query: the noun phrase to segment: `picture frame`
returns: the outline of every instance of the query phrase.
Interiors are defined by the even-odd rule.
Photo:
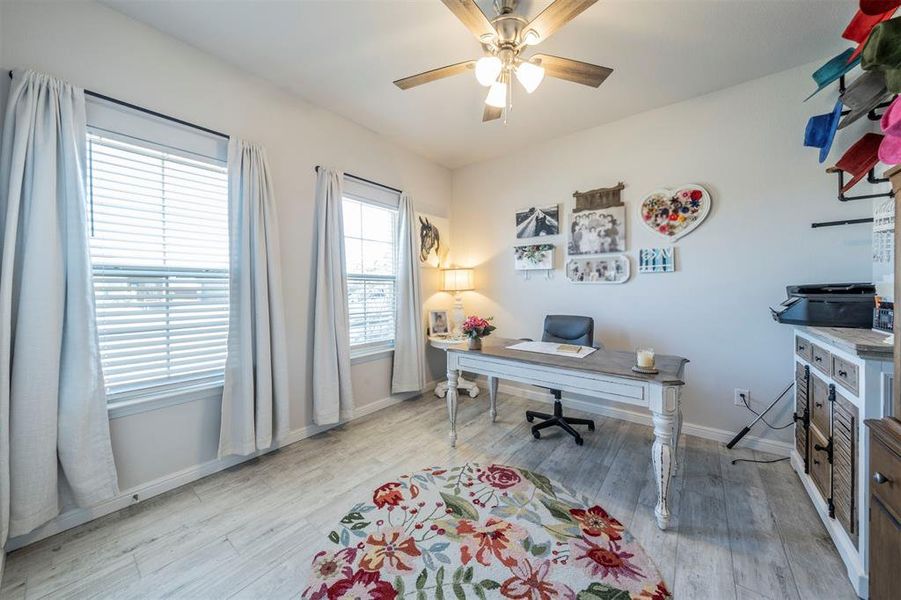
[[[622,284],[628,281],[630,277],[630,262],[628,256],[624,254],[616,254],[603,256],[580,258],[571,258],[567,261],[565,270],[567,280],[572,283],[579,284]]]
[[[525,239],[555,236],[560,234],[560,208],[559,204],[543,206],[533,206],[516,210],[515,216],[516,234],[516,239]]]
[[[429,310],[429,336],[446,336],[450,334],[450,322],[447,310]]]
[[[542,270],[550,270],[554,268],[554,259],[555,247],[551,244],[536,244],[530,245],[514,246],[514,269],[519,271]]]
[[[577,192],[573,194],[574,204],[569,216],[567,235],[567,256],[589,256],[625,252],[627,248],[626,231],[626,207],[619,197],[624,184],[620,184],[610,188],[600,188],[586,192]]]
[[[639,250],[639,273],[667,273],[675,271],[675,247],[668,247],[666,248],[643,248]]]

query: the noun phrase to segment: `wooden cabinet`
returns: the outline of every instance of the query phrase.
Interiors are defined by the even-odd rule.
[[[901,422],[891,418],[865,421],[869,429],[871,455],[869,471],[870,506],[869,525],[870,534],[869,545],[870,567],[869,580],[869,599],[874,600],[890,600],[898,597],[897,577],[901,570]]]

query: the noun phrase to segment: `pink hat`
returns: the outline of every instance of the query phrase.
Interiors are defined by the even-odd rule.
[[[884,163],[890,165],[901,163],[901,104],[899,95],[885,111],[881,120],[881,126],[885,135],[878,152],[879,160]]]

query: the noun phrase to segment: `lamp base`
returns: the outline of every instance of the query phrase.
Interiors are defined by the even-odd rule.
[[[452,334],[456,337],[462,336],[462,325],[465,319],[465,315],[462,300],[462,295],[458,292],[454,297],[454,302],[452,316]]]

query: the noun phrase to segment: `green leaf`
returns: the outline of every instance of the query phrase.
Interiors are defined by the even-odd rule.
[[[631,596],[628,591],[620,589],[598,582],[590,583],[588,588],[580,592],[577,596],[577,600],[630,600]]]
[[[404,584],[402,578],[399,576],[397,576],[394,581],[394,587],[397,593],[397,597],[403,597],[405,592]]]
[[[482,588],[489,590],[493,590],[501,588],[501,584],[495,581],[489,579],[485,579],[480,581],[478,585]]]
[[[441,566],[438,570],[436,574],[436,587],[440,589],[443,585],[445,571],[445,567]]]
[[[461,582],[462,580],[464,568],[463,566],[459,566],[455,571],[453,575],[453,582],[456,584]]]
[[[549,496],[556,497],[552,484],[546,476],[523,469],[519,469],[520,473],[537,488]]]
[[[445,598],[443,588],[439,586],[435,588],[435,600],[444,600]]]
[[[341,524],[349,524],[355,521],[360,521],[364,518],[360,512],[351,512],[341,519]]]
[[[464,572],[463,578],[463,582],[466,583],[470,583],[472,582],[473,574],[473,567],[469,565]]]
[[[362,522],[358,522],[351,526],[351,530],[358,530],[363,529],[369,526],[371,522],[367,522],[363,521]]]
[[[328,536],[328,539],[334,543],[337,544],[339,543],[339,537],[337,532],[335,531],[331,531]]]
[[[452,588],[458,600],[466,600],[466,595],[463,586],[459,583],[455,583]]]
[[[522,545],[525,551],[529,553],[532,543],[531,537],[527,537],[522,541]]]
[[[427,596],[425,592],[423,590],[419,590],[417,593],[417,600],[427,600]]]
[[[555,518],[561,521],[572,523],[573,521],[569,511],[571,507],[557,500],[549,498],[540,498],[540,501]]]
[[[531,551],[532,555],[536,557],[540,557],[544,555],[548,552],[550,544],[548,543],[543,544],[539,544],[532,546]]]
[[[473,589],[476,594],[480,600],[487,600],[486,597],[484,590],[478,584],[474,584]]]
[[[427,570],[423,569],[417,578],[415,583],[416,589],[421,590],[423,589],[427,580],[428,576]]]
[[[475,508],[466,500],[462,497],[448,494],[441,492],[440,494],[448,509],[451,510],[451,513],[459,518],[464,518],[472,520],[477,520],[479,515]]]

